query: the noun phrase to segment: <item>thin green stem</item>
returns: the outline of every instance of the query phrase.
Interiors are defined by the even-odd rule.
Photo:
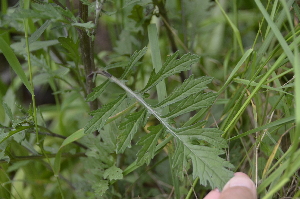
[[[56,156],[56,154],[48,154],[47,157],[43,155],[39,155],[25,156],[15,156],[12,158],[10,158],[9,162],[11,163],[23,161],[30,160],[39,160],[51,158],[55,158]],[[60,155],[63,157],[67,157],[69,158],[76,157],[86,157],[86,155],[85,153],[81,153],[73,154],[65,153]],[[0,160],[0,164],[7,163],[7,161],[5,160]]]

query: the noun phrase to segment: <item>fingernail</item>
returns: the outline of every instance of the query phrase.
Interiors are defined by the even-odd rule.
[[[229,185],[229,187],[235,187],[239,186],[246,187],[250,189],[253,189],[255,186],[253,182],[252,182],[250,178],[240,177],[236,177],[233,179],[231,179],[231,181]]]

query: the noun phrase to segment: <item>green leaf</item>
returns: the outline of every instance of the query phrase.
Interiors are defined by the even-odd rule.
[[[106,180],[100,180],[100,181],[92,185],[93,190],[95,191],[95,195],[99,197],[101,197],[106,191],[106,189],[107,191],[109,187],[108,185],[108,181]]]
[[[29,44],[33,43],[33,42],[38,40],[38,39],[43,33],[46,29],[51,23],[51,20],[47,20],[44,24],[29,37],[28,42]],[[24,47],[25,49],[25,44]]]
[[[249,86],[247,85],[254,86],[258,86],[258,83],[257,83],[253,81],[246,80],[246,79],[235,78],[232,80],[238,83],[243,84]],[[281,89],[272,87],[265,85],[261,85],[261,88],[264,88],[269,90],[276,91],[280,93],[282,93],[293,96],[293,94],[286,92]]]
[[[19,126],[21,127],[17,127],[16,130],[11,131],[7,133],[3,136],[3,134],[1,137],[0,144],[5,141],[5,140],[9,138],[17,133],[18,133],[26,129],[28,129],[32,127],[30,126]]]
[[[147,113],[145,109],[142,110],[131,114],[126,117],[127,120],[124,122],[120,124],[119,129],[122,130],[121,134],[118,136],[117,141],[117,147],[116,152],[119,153],[123,153],[127,147],[131,147],[131,141],[133,138],[133,137],[140,127],[144,122],[146,114]]]
[[[11,48],[5,41],[2,37],[1,35],[0,38],[0,49],[4,55],[9,64],[21,80],[31,94],[33,94],[33,90],[27,78],[21,65],[16,56]]]
[[[31,52],[42,49],[47,48],[47,47],[55,45],[59,43],[58,40],[49,40],[47,41],[36,41],[30,44],[30,52]],[[11,45],[11,48],[15,50],[15,52],[16,52],[23,55],[23,54],[27,54],[26,49],[23,47],[25,44],[24,40],[20,42],[17,42]]]
[[[104,179],[107,179],[107,177],[110,181],[113,180],[123,179],[123,175],[122,173],[123,171],[119,168],[114,165],[110,167],[111,168],[106,169],[103,175]]]
[[[13,120],[13,116],[12,112],[10,108],[7,104],[8,103],[3,102],[2,104],[6,114],[7,114],[10,120]]]
[[[68,50],[70,57],[71,57],[76,61],[74,62],[78,62],[79,60],[79,51],[78,53],[79,45],[79,40],[75,43],[72,38],[68,37],[59,37],[58,40],[60,42],[62,46]]]
[[[96,130],[100,131],[100,130],[105,124],[105,123],[107,120],[113,113],[123,101],[126,97],[126,95],[124,94],[114,101],[109,103],[105,105],[101,108],[95,111],[91,112],[91,115],[93,115],[93,118],[85,125],[84,130],[85,128],[85,133],[91,133],[95,131]]]
[[[225,168],[234,168],[230,163],[218,156],[224,153],[222,148],[227,148],[226,140],[221,137],[223,132],[217,129],[207,128],[202,128],[197,124],[195,128],[191,127],[184,128],[175,130],[177,131],[178,138],[184,145],[179,145],[181,151],[174,152],[180,157],[175,157],[175,162],[173,166],[177,166],[180,164],[180,169],[186,167],[186,163],[180,163],[180,160],[186,161],[183,157],[192,159],[193,169],[193,178],[199,177],[200,181],[202,185],[206,186],[208,181],[212,188],[216,187],[220,189],[224,186],[228,180],[232,177],[233,173]]]
[[[92,92],[87,95],[87,97],[86,101],[92,101],[94,100],[101,95],[102,92],[106,89],[109,84],[109,82],[111,81],[107,80],[100,85],[94,88]]]
[[[65,139],[60,147],[61,150],[64,146],[65,146],[75,141],[76,141],[86,135],[84,132],[84,129],[79,129],[79,130],[75,132],[69,136]]]
[[[154,106],[155,107],[164,107],[177,102],[181,100],[186,98],[191,95],[199,92],[207,88],[207,86],[205,86],[211,82],[213,78],[209,77],[201,77],[197,79],[194,79],[193,75],[192,75],[187,79],[178,87],[165,99],[161,102]]]
[[[143,22],[144,18],[143,9],[143,7],[139,5],[134,5],[134,7],[133,7],[130,15],[128,15],[128,18],[132,19],[137,22],[138,22],[136,25],[136,27],[139,27],[137,26],[141,24],[139,22]]]
[[[161,117],[166,118],[173,118],[183,114],[186,113],[202,108],[212,105],[215,100],[217,96],[215,93],[209,92],[211,93],[205,93],[201,92],[196,94],[191,95],[187,98],[179,103],[175,109],[171,110],[171,112]]]
[[[175,140],[179,142],[176,142],[176,144],[175,151],[172,157],[173,162],[172,167],[174,169],[176,169],[177,175],[182,181],[184,176],[184,171],[188,170],[189,165],[187,161],[185,156],[186,154],[185,150],[187,150],[187,149],[182,142],[177,139]]]
[[[126,68],[125,69],[124,73],[123,73],[121,78],[119,79],[123,79],[129,75],[132,70],[132,69],[145,54],[147,51],[147,47],[144,47],[142,50],[138,51],[136,51],[131,55],[130,60]]]
[[[164,130],[162,125],[159,125],[155,126],[151,126],[147,129],[151,132],[141,138],[137,143],[137,145],[141,145],[142,147],[139,151],[137,155],[137,164],[140,165],[144,164],[145,162],[148,166],[155,153],[156,145],[160,136]]]
[[[86,135],[84,132],[84,129],[79,129],[79,130],[75,132],[69,136],[64,140],[57,153],[55,158],[54,165],[53,169],[55,174],[57,175],[59,173],[60,169],[60,163],[62,151],[63,147],[75,141],[76,141]]]
[[[70,24],[73,25],[73,26],[87,29],[91,29],[95,27],[94,23],[91,21],[84,23],[74,23]]]
[[[191,95],[177,104],[179,105],[171,112],[163,117],[159,113],[159,109],[155,109],[144,100],[141,94],[133,91],[123,83],[123,82],[111,75],[105,76],[118,85],[145,107],[148,113],[157,118],[165,130],[174,136],[179,144],[177,147],[181,150],[176,149],[173,164],[180,169],[187,169],[187,158],[191,159],[193,164],[193,174],[194,178],[199,177],[201,184],[206,185],[208,181],[212,187],[218,187],[220,190],[232,176],[232,172],[227,169],[233,167],[230,163],[219,157],[219,155],[224,154],[222,148],[227,147],[226,142],[221,136],[223,132],[216,129],[202,129],[204,122],[197,123],[194,125],[179,129],[174,128],[169,119],[194,110],[211,105],[214,102],[217,95],[214,93],[206,93],[200,92]],[[126,122],[122,123],[120,129],[125,129],[119,137],[119,146],[117,146],[117,152],[123,152],[132,139],[133,136],[136,132],[138,127],[143,124],[141,111],[129,116]],[[162,76],[171,75],[185,67],[187,68],[191,63],[187,57],[180,59],[182,60],[174,60],[176,57],[170,58],[158,74],[152,73],[146,88],[149,88],[157,83]],[[150,137],[148,141],[146,136],[140,143],[146,142],[150,147],[152,145]],[[136,162],[135,165],[125,171],[127,173],[137,166]],[[173,66],[168,66],[169,63],[173,63]],[[189,54],[185,56],[190,56]]]
[[[171,55],[169,56],[158,73],[156,73],[153,71],[149,79],[147,84],[143,90],[142,89],[142,93],[146,92],[165,78],[180,72],[189,70],[191,65],[198,62],[199,60],[199,56],[194,54],[190,54],[190,53],[184,55],[179,59],[177,59],[179,53],[178,51]]]

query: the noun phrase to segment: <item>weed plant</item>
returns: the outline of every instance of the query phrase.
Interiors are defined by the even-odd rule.
[[[65,0],[21,0],[13,5],[13,1],[1,0],[0,33],[1,68],[0,91],[1,102],[0,107],[0,198],[178,198],[203,198],[211,189],[223,187],[236,171],[246,172],[257,185],[259,198],[300,198],[299,179],[300,94],[299,25],[300,13],[299,2],[295,0],[254,1],[198,0],[175,1],[159,0],[122,0],[118,1],[88,0],[69,1]]]

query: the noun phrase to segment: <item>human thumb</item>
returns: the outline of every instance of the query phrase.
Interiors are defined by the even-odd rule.
[[[241,172],[236,172],[238,173],[235,173],[233,178],[230,179],[224,187],[219,198],[220,199],[256,199],[257,197],[256,188],[252,180],[245,174]]]

